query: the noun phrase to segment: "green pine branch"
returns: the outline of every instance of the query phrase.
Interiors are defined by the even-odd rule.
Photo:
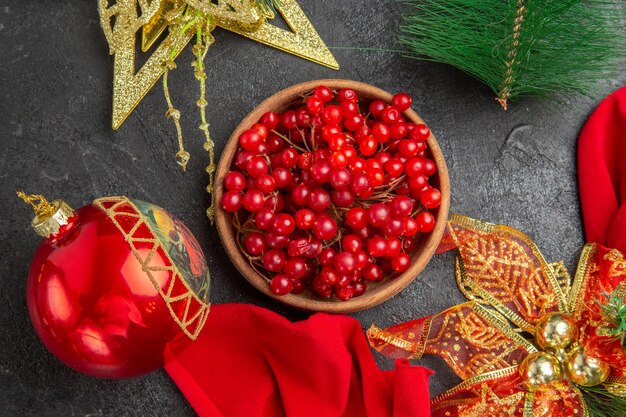
[[[525,95],[548,96],[553,94],[564,95],[574,93],[593,95],[600,93],[601,80],[617,76],[620,64],[626,59],[626,6],[623,0],[402,0],[413,9],[406,15],[399,40],[410,57],[450,64],[474,76],[489,86],[497,94],[499,102],[506,108],[507,100]]]
[[[610,393],[603,385],[593,387],[579,387],[588,410],[590,417],[626,417],[626,398]]]

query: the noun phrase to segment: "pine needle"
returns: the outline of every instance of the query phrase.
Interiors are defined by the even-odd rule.
[[[506,107],[507,100],[525,95],[545,96],[577,93],[594,96],[601,93],[601,81],[618,75],[620,65],[626,58],[626,7],[623,0],[402,0],[413,8],[405,18],[399,42],[408,50],[407,56],[450,64],[470,74],[485,83],[496,93],[501,104]]]
[[[584,400],[588,409],[590,417],[626,417],[626,398],[613,394],[602,386],[597,386],[593,387],[579,387],[583,395]]]

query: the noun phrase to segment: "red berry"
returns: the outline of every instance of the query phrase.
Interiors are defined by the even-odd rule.
[[[337,271],[333,268],[328,267],[324,267],[320,272],[318,276],[319,276],[319,278],[324,284],[329,285],[334,285],[338,282],[339,278]]]
[[[251,232],[245,237],[244,244],[248,253],[254,256],[262,254],[265,249],[265,242],[263,234],[256,232]]]
[[[272,154],[278,153],[278,152],[282,150],[284,146],[284,142],[282,138],[274,133],[270,133],[268,137],[265,142],[268,148],[268,152]]]
[[[380,119],[385,123],[389,125],[390,125],[399,121],[400,119],[400,112],[395,108],[391,106],[387,107],[382,111],[380,115]]]
[[[288,186],[291,182],[293,176],[290,170],[286,168],[282,167],[278,167],[273,170],[272,176],[274,179],[276,188],[283,188]]]
[[[348,188],[343,190],[336,190],[332,191],[331,195],[331,199],[334,204],[338,207],[348,207],[352,205],[355,200],[355,196]]]
[[[362,275],[364,279],[368,281],[375,282],[381,281],[384,277],[384,273],[381,267],[374,263],[370,263],[364,267],[362,271]]]
[[[291,294],[300,294],[306,289],[305,287],[305,283],[302,282],[298,280],[291,280],[292,284],[292,287]]]
[[[252,152],[256,152],[259,146],[263,141],[263,139],[257,131],[252,129],[248,129],[241,134],[239,138],[239,142],[242,147],[247,150]]]
[[[404,227],[403,235],[406,236],[414,236],[418,231],[418,224],[416,220],[412,218],[407,218]]]
[[[420,201],[424,207],[429,208],[434,208],[438,207],[441,203],[441,192],[435,188],[431,188],[422,192],[420,197]]]
[[[421,176],[424,172],[424,163],[422,159],[418,157],[414,157],[407,160],[405,164],[405,171],[408,177],[412,177]]]
[[[265,125],[258,123],[251,126],[251,129],[255,131],[261,136],[262,140],[262,142],[265,142],[267,138],[269,133],[268,129]]]
[[[424,173],[426,176],[430,176],[434,175],[437,170],[437,168],[435,162],[430,159],[424,159]]]
[[[361,229],[367,226],[368,222],[367,215],[367,211],[360,207],[354,207],[349,210],[346,214],[345,220],[348,225],[353,229],[358,230],[356,229]]]
[[[272,278],[271,282],[270,287],[271,292],[277,295],[285,295],[291,292],[293,288],[292,281],[284,274],[278,274]]]
[[[342,130],[341,129],[338,125],[331,124],[327,124],[323,126],[322,131],[322,137],[325,141],[329,141],[331,137],[337,134],[342,134]]]
[[[269,169],[269,166],[267,162],[264,157],[260,156],[254,156],[247,161],[246,166],[246,170],[251,177],[256,178],[260,177],[262,175],[267,173]]]
[[[366,291],[366,284],[363,282],[355,282],[353,285],[354,290],[353,293],[353,297],[358,297],[363,295]]]
[[[344,116],[345,117],[349,115],[355,115],[359,114],[359,109],[358,105],[356,101],[350,100],[340,101],[340,106],[342,109]]]
[[[402,248],[406,253],[410,253],[415,249],[417,242],[414,238],[408,237],[407,237],[403,239],[402,244]]]
[[[310,229],[313,225],[316,219],[315,215],[312,210],[306,209],[299,209],[295,214],[295,219],[297,227],[303,230]]]
[[[431,213],[427,212],[421,212],[416,216],[416,220],[418,225],[418,230],[422,233],[427,233],[433,230],[435,223],[435,218]]]
[[[400,141],[398,145],[398,150],[401,156],[406,158],[410,158],[415,156],[418,152],[418,146],[416,141],[411,139],[406,139]]]
[[[375,100],[370,104],[369,109],[370,112],[373,117],[378,118],[380,117],[383,110],[387,108],[387,104],[384,101],[380,100]]]
[[[245,188],[246,182],[245,176],[241,173],[237,171],[229,171],[226,175],[224,179],[224,185],[227,190],[232,190],[241,191]]]
[[[405,123],[399,122],[395,123],[390,126],[390,134],[391,138],[395,140],[399,140],[404,139],[408,132],[408,130]]]
[[[307,204],[308,202],[309,195],[311,191],[307,186],[303,184],[299,184],[292,190],[291,194],[291,198],[294,203],[298,205],[303,206]]]
[[[287,260],[283,269],[284,274],[288,277],[293,280],[298,280],[304,277],[307,271],[306,264],[304,259],[299,257],[292,257]]]
[[[256,181],[256,185],[257,189],[267,194],[273,192],[276,187],[276,183],[274,177],[268,174],[264,174],[259,176]]]
[[[329,247],[325,247],[327,248],[323,248],[319,255],[318,259],[319,263],[323,266],[329,266],[333,264],[334,262],[334,258],[336,255],[336,251]]]
[[[310,193],[309,198],[308,204],[311,209],[316,212],[321,212],[327,209],[330,205],[331,201],[330,196],[326,190],[320,188],[314,190]]]
[[[364,171],[365,167],[365,162],[362,158],[358,157],[353,157],[350,161],[348,165],[348,169],[349,169],[351,173],[361,173]]]
[[[408,183],[409,187],[412,191],[416,191],[421,193],[421,191],[428,183],[428,179],[426,176],[422,175],[418,175],[418,176],[409,177],[409,179]]]
[[[332,92],[328,87],[324,86],[317,86],[319,87],[315,87],[313,91],[313,95],[317,97],[323,101],[325,104],[333,99],[333,94]]]
[[[310,115],[305,108],[301,108],[296,111],[296,122],[298,127],[302,128],[306,128],[310,126],[311,121],[311,117]]]
[[[369,183],[371,187],[377,187],[383,184],[385,179],[384,173],[383,173],[382,169],[367,169],[366,172],[366,176],[368,177]]]
[[[254,156],[254,153],[251,152],[246,150],[243,150],[239,151],[235,159],[235,166],[241,170],[245,170],[246,166],[248,160]]]
[[[275,213],[273,210],[264,207],[256,213],[254,218],[256,226],[260,230],[269,230],[272,226],[275,215]]]
[[[409,255],[404,253],[400,253],[391,259],[391,266],[393,270],[399,273],[403,273],[409,268],[411,261]]]
[[[347,274],[352,272],[356,270],[356,260],[353,254],[349,252],[344,251],[337,254],[334,259],[334,266],[338,273],[343,274]]]
[[[389,257],[393,257],[399,254],[402,250],[402,243],[399,239],[395,238],[389,238],[388,241],[388,248],[386,256]]]
[[[357,270],[362,270],[369,262],[370,261],[370,257],[366,252],[362,250],[358,250],[355,254],[355,257],[357,265]]]
[[[324,103],[319,97],[315,96],[312,96],[307,99],[306,104],[307,109],[310,114],[314,115],[318,115],[322,113],[324,109]]]
[[[391,132],[389,128],[386,124],[382,123],[376,123],[372,128],[372,135],[376,141],[380,143],[384,143],[388,141],[390,138]]]
[[[267,112],[260,117],[259,123],[260,123],[266,126],[268,130],[273,130],[277,128],[279,122],[279,118],[277,114],[274,112],[269,111],[271,112]]]
[[[351,132],[355,132],[356,131],[362,126],[363,126],[364,120],[362,116],[357,114],[353,114],[351,115],[346,115],[344,118],[344,125],[347,130]],[[346,102],[344,103],[348,103],[350,102]]]
[[[349,285],[344,287],[338,288],[336,288],[335,293],[335,294],[338,299],[342,301],[346,301],[350,300],[353,296],[354,294],[354,290],[352,286]]]
[[[348,165],[349,161],[349,159],[345,152],[345,148],[340,151],[337,151],[333,152],[330,158],[329,162],[332,168],[337,169],[344,168]]]
[[[390,220],[390,209],[386,204],[382,203],[377,203],[372,205],[368,209],[368,220],[371,225],[379,227],[384,226],[386,222]]]
[[[241,207],[242,203],[242,197],[239,191],[232,190],[227,192],[222,195],[221,205],[223,209],[228,212],[234,212],[238,211]]]
[[[372,136],[368,136],[360,141],[359,144],[359,151],[365,156],[373,156],[377,149],[377,143],[376,139]]]
[[[388,244],[387,240],[381,237],[372,237],[367,242],[367,251],[371,256],[376,257],[381,257],[386,255],[388,250]]]
[[[312,228],[313,234],[318,238],[322,240],[328,240],[332,238],[337,232],[337,224],[332,218],[328,217],[318,217],[315,222]]]
[[[392,106],[396,108],[396,109],[400,111],[404,111],[408,110],[411,106],[412,102],[411,96],[407,93],[402,92],[404,93],[399,93],[393,96],[392,101]]]
[[[353,90],[348,88],[344,88],[344,89],[339,90],[337,97],[340,102],[349,101],[357,101],[358,97],[357,93]]]
[[[341,123],[343,115],[343,109],[339,106],[333,105],[329,105],[324,108],[322,115],[322,119],[326,124],[330,124],[337,125]]]
[[[395,218],[400,218],[404,217],[409,216],[413,209],[414,203],[409,197],[405,196],[395,196],[389,204],[390,212],[391,210],[391,215]]]
[[[399,158],[392,158],[384,163],[384,168],[390,178],[396,178],[400,176],[404,171],[404,166]]]
[[[282,114],[282,115],[280,119],[281,124],[285,129],[290,130],[294,129],[297,127],[297,123],[296,112],[293,110],[289,110]]]
[[[248,190],[244,195],[242,201],[244,208],[250,212],[258,212],[263,208],[265,204],[265,200],[262,192],[258,190]]]
[[[322,160],[315,161],[312,165],[310,169],[310,174],[313,180],[320,184],[323,184],[329,182],[331,174],[332,168],[329,162],[325,159],[320,159]]]
[[[361,173],[357,173],[352,176],[352,181],[350,187],[353,192],[357,195],[361,195],[370,189],[369,179],[366,175]]]
[[[279,213],[274,217],[273,223],[272,230],[276,233],[280,235],[284,235],[286,236],[292,233],[295,229],[296,225],[295,220],[291,215],[284,213]]]
[[[391,218],[384,224],[383,228],[382,228],[387,236],[398,236],[402,234],[404,230],[404,226],[405,222],[403,218]]]
[[[338,134],[333,134],[327,141],[330,149],[334,151],[341,151],[347,144],[347,139],[345,135],[341,133],[336,133]]]
[[[334,189],[339,190],[345,190],[350,186],[352,177],[350,173],[347,169],[344,168],[340,169],[335,169],[331,171],[330,178],[330,184]]]
[[[268,271],[273,272],[280,272],[282,271],[287,260],[287,256],[284,251],[275,249],[271,249],[263,255],[262,260],[263,265]]]
[[[268,246],[274,249],[282,249],[287,248],[290,242],[289,237],[283,235],[279,235],[271,231],[269,231],[264,234],[265,240]]]
[[[342,240],[342,246],[343,250],[349,252],[354,253],[358,252],[361,248],[362,246],[361,239],[356,236],[357,235],[345,235]]]
[[[296,166],[298,162],[298,155],[297,151],[293,148],[289,147],[281,152],[281,158],[280,156],[281,162],[283,167],[290,168],[291,168]]]
[[[426,141],[430,135],[430,131],[428,127],[426,125],[422,124],[418,124],[411,130],[410,135],[410,137],[415,140],[422,142]]]
[[[276,212],[278,212],[282,211],[284,204],[284,200],[281,194],[273,194],[268,197],[265,201],[265,207],[270,209]]]

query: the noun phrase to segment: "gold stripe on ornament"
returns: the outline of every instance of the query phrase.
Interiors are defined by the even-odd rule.
[[[156,238],[156,234],[138,208],[127,197],[120,196],[116,197],[105,197],[94,200],[93,205],[104,212],[124,237],[128,243],[134,256],[141,265],[143,269],[166,304],[171,316],[184,333],[192,340],[196,339],[203,327],[210,311],[210,304],[201,299],[190,287],[188,283],[182,276],[175,263],[165,249],[160,241]],[[153,274],[157,271],[171,271],[171,279],[167,290],[163,291]],[[159,248],[171,266],[150,266],[151,259]],[[122,217],[135,220],[134,225],[127,234],[116,217]],[[148,228],[154,238],[135,238],[134,234],[142,225]],[[179,318],[173,309],[172,303],[185,301],[186,305],[183,317]],[[136,248],[136,243],[152,243],[152,248],[145,258]],[[172,291],[177,283],[183,285],[188,292],[172,297]],[[192,302],[199,304],[201,308],[190,318],[188,317],[189,309]],[[136,213],[119,212],[115,210],[123,205],[129,205]],[[115,203],[107,209],[105,203]],[[195,322],[195,328],[189,329]]]

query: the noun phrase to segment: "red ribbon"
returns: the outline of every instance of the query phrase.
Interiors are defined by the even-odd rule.
[[[412,366],[406,361],[397,361],[395,371],[381,371],[377,367],[359,322],[351,317],[316,314],[307,320],[293,323],[273,312],[250,305],[234,304],[213,305],[203,330],[195,342],[189,343],[184,340],[169,345],[165,353],[165,368],[199,416],[216,417],[306,417],[313,416],[336,417],[425,417],[430,415],[428,379],[432,372],[422,367]]]
[[[578,145],[578,173],[581,204],[587,241],[599,243],[610,248],[615,248],[626,253],[626,87],[623,87],[605,98],[588,120],[581,132]]]

